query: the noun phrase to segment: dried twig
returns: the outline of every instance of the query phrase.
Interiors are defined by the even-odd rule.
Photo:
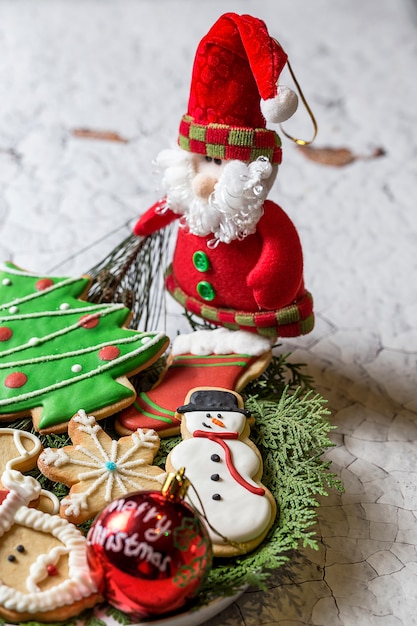
[[[346,148],[323,147],[309,146],[299,146],[299,148],[306,157],[311,160],[322,165],[337,167],[343,167],[358,160],[366,160],[378,158],[385,155],[385,150],[381,147],[376,148],[370,155],[358,155],[353,153],[350,149]]]
[[[85,139],[89,139],[121,143],[128,143],[128,140],[115,131],[102,130],[98,130],[85,128],[75,128],[70,131],[73,136],[78,138]]]

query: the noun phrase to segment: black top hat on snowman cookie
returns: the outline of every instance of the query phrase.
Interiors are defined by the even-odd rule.
[[[238,401],[238,397],[229,391],[216,389],[200,389],[191,393],[188,404],[181,406],[177,408],[177,413],[181,414],[193,411],[223,411],[238,412],[243,414],[249,418],[252,413],[248,410],[240,407]]]

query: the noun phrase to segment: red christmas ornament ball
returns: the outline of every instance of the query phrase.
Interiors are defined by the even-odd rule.
[[[182,494],[170,493],[168,488],[158,492],[151,491],[134,493],[114,500],[98,515],[87,536],[87,554],[89,566],[100,591],[109,603],[137,620],[177,611],[195,596],[211,567],[212,557],[211,542],[205,527],[198,515],[182,498]]]

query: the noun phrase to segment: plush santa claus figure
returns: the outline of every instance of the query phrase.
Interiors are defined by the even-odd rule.
[[[293,91],[277,83],[288,56],[278,43],[270,37],[264,22],[251,16],[228,13],[220,17],[198,46],[193,69],[188,109],[180,122],[178,148],[161,152],[156,161],[162,171],[162,182],[166,195],[146,212],[135,225],[134,232],[137,236],[147,236],[179,218],[179,229],[172,263],[167,271],[166,288],[188,311],[216,325],[253,331],[269,336],[295,336],[309,332],[313,326],[312,298],[304,287],[302,250],[296,229],[284,210],[266,198],[275,179],[282,155],[280,139],[276,132],[265,127],[267,122],[278,123],[287,120],[297,109],[297,96]]]

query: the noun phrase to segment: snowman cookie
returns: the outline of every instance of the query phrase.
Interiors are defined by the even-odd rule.
[[[93,606],[101,600],[89,571],[86,555],[86,540],[80,531],[72,524],[56,515],[52,515],[33,508],[29,508],[28,504],[37,499],[41,490],[40,484],[33,478],[22,474],[18,471],[9,467],[3,473],[1,477],[3,488],[0,493],[0,616],[10,622],[34,621],[51,622],[66,620]]]
[[[251,551],[264,540],[276,517],[277,508],[273,496],[261,482],[263,467],[260,452],[249,438],[251,414],[244,407],[242,397],[235,392],[220,388],[199,387],[191,390],[186,397],[185,404],[177,409],[177,414],[181,421],[181,432],[183,439],[168,455],[166,467],[167,471],[175,471],[183,467],[197,495],[190,488],[188,497],[206,520],[209,533],[213,543],[213,554],[218,557],[231,557]]]

